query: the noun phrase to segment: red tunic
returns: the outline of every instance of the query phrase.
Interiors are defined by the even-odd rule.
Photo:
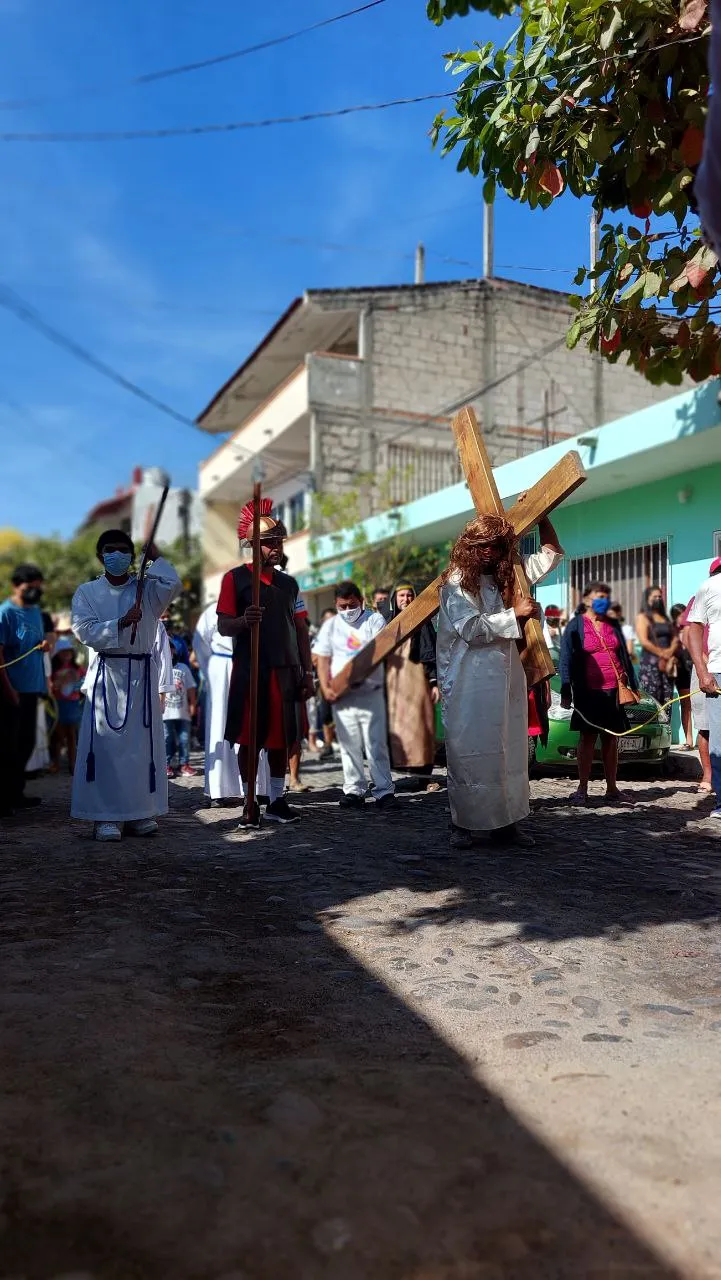
[[[286,735],[283,697],[276,671],[271,669],[268,674],[267,698],[268,696],[267,728],[263,742],[257,742],[259,748],[284,750],[293,745],[286,741]],[[234,617],[238,616],[234,579],[231,571],[223,576],[217,607],[217,613]],[[240,732],[236,740],[240,746],[249,746],[249,698],[244,704]],[[307,611],[300,595],[295,606],[295,618],[307,618]],[[272,584],[273,571],[261,571],[261,580],[267,587]]]

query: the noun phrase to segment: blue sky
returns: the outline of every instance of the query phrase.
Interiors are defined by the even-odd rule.
[[[481,185],[432,151],[427,134],[436,106],[428,103],[328,121],[209,137],[109,143],[2,143],[0,181],[0,285],[10,285],[54,325],[161,399],[193,419],[290,301],[305,288],[411,281],[416,241],[427,245],[427,279],[444,279],[481,274]],[[498,24],[477,14],[437,29],[426,21],[424,0],[390,0],[363,15],[247,58],[152,85],[124,87],[127,77],[254,43],[353,7],[353,0],[277,0],[269,6],[213,0],[0,0],[0,100],[44,99],[21,109],[0,108],[0,131],[149,128],[276,116],[439,91],[453,85],[443,68],[442,52],[492,36]],[[134,465],[162,465],[177,484],[194,484],[198,462],[218,441],[159,415],[0,310],[0,527],[13,526],[29,533],[72,532],[90,507],[126,482]],[[588,252],[588,212],[570,197],[547,213],[532,213],[502,197],[496,211],[497,274],[565,289]],[[321,247],[329,242],[358,246],[341,253]],[[314,244],[284,245],[283,236],[303,237]],[[478,264],[467,268],[444,263],[443,256]]]

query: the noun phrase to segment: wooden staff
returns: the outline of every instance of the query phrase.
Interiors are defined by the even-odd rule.
[[[260,812],[256,797],[256,779],[258,764],[258,748],[257,744],[260,623],[255,621],[251,627],[250,671],[249,696],[248,768],[245,809],[245,815],[249,822],[260,824]],[[252,564],[252,606],[258,608],[260,604],[261,565],[261,552],[260,543],[261,485],[258,481],[254,484],[253,499],[254,508],[252,542],[253,557]]]
[[[170,486],[166,485],[163,490],[156,511],[150,534],[146,541],[145,547],[137,582],[135,608],[141,607],[145,579],[149,557],[149,550],[154,544],[165,504],[169,491]],[[131,646],[135,643],[138,623],[133,623],[131,634]]]

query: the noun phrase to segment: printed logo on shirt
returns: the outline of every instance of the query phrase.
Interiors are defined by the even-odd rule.
[[[363,647],[362,643],[357,634],[353,632],[348,635],[346,646],[348,650],[353,651],[359,650]]]

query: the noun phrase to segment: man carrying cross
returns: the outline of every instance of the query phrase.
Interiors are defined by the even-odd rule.
[[[476,556],[485,542],[484,562],[469,563],[467,580],[478,598],[478,607],[456,598],[465,591],[464,584],[452,581],[456,565],[444,577],[433,582],[333,677],[337,696],[365,680],[370,672],[438,610],[440,590],[445,590],[446,621],[440,620],[444,636],[439,633],[439,685],[443,643],[453,641],[450,628],[462,639],[455,627],[456,614],[467,608],[471,639],[464,640],[468,649],[499,643],[505,659],[487,670],[490,678],[472,689],[474,712],[469,717],[464,700],[456,698],[450,660],[446,666],[445,696],[447,705],[453,700],[454,714],[446,717],[446,740],[451,739],[450,754],[454,752],[455,708],[468,725],[473,721],[474,754],[495,752],[504,757],[515,777],[520,779],[519,751],[522,743],[524,780],[527,772],[527,745],[526,738],[527,692],[555,673],[555,666],[544,640],[525,570],[538,582],[563,555],[547,516],[583,483],[586,477],[578,453],[569,451],[506,512],[502,504],[489,458],[473,410],[467,407],[458,413],[452,423],[465,476],[478,516],[500,518],[500,524],[475,526]],[[520,802],[510,796],[510,776],[501,760],[490,791],[497,787],[505,798],[490,817],[480,822],[480,830],[499,830],[527,814],[527,781],[518,781]],[[514,727],[505,743],[488,733],[486,697],[499,713],[501,689],[494,687],[502,666],[509,721],[513,710]],[[516,555],[517,540],[538,524],[547,546],[523,563]],[[510,578],[503,574],[504,597],[499,588],[499,566],[504,559],[510,566]],[[473,553],[461,537],[455,550],[460,558]],[[505,614],[504,634],[490,634],[504,623],[491,623],[491,618]],[[497,721],[496,729],[506,726],[505,715]],[[459,807],[455,819],[460,827],[463,821]],[[524,670],[526,688],[518,681]],[[463,651],[454,641],[458,658]],[[455,793],[450,784],[452,807]]]
[[[444,720],[452,826],[451,847],[470,848],[475,833],[489,832],[493,841],[533,847],[533,839],[515,825],[529,814],[528,761],[528,698],[526,678],[517,647],[525,620],[539,616],[539,607],[529,595],[515,593],[514,567],[517,539],[512,525],[501,515],[483,515],[470,522],[456,541],[440,594],[440,612],[437,647],[437,668]],[[523,569],[530,584],[541,580],[564,558],[551,522],[545,516],[539,523],[542,551],[523,558]]]

